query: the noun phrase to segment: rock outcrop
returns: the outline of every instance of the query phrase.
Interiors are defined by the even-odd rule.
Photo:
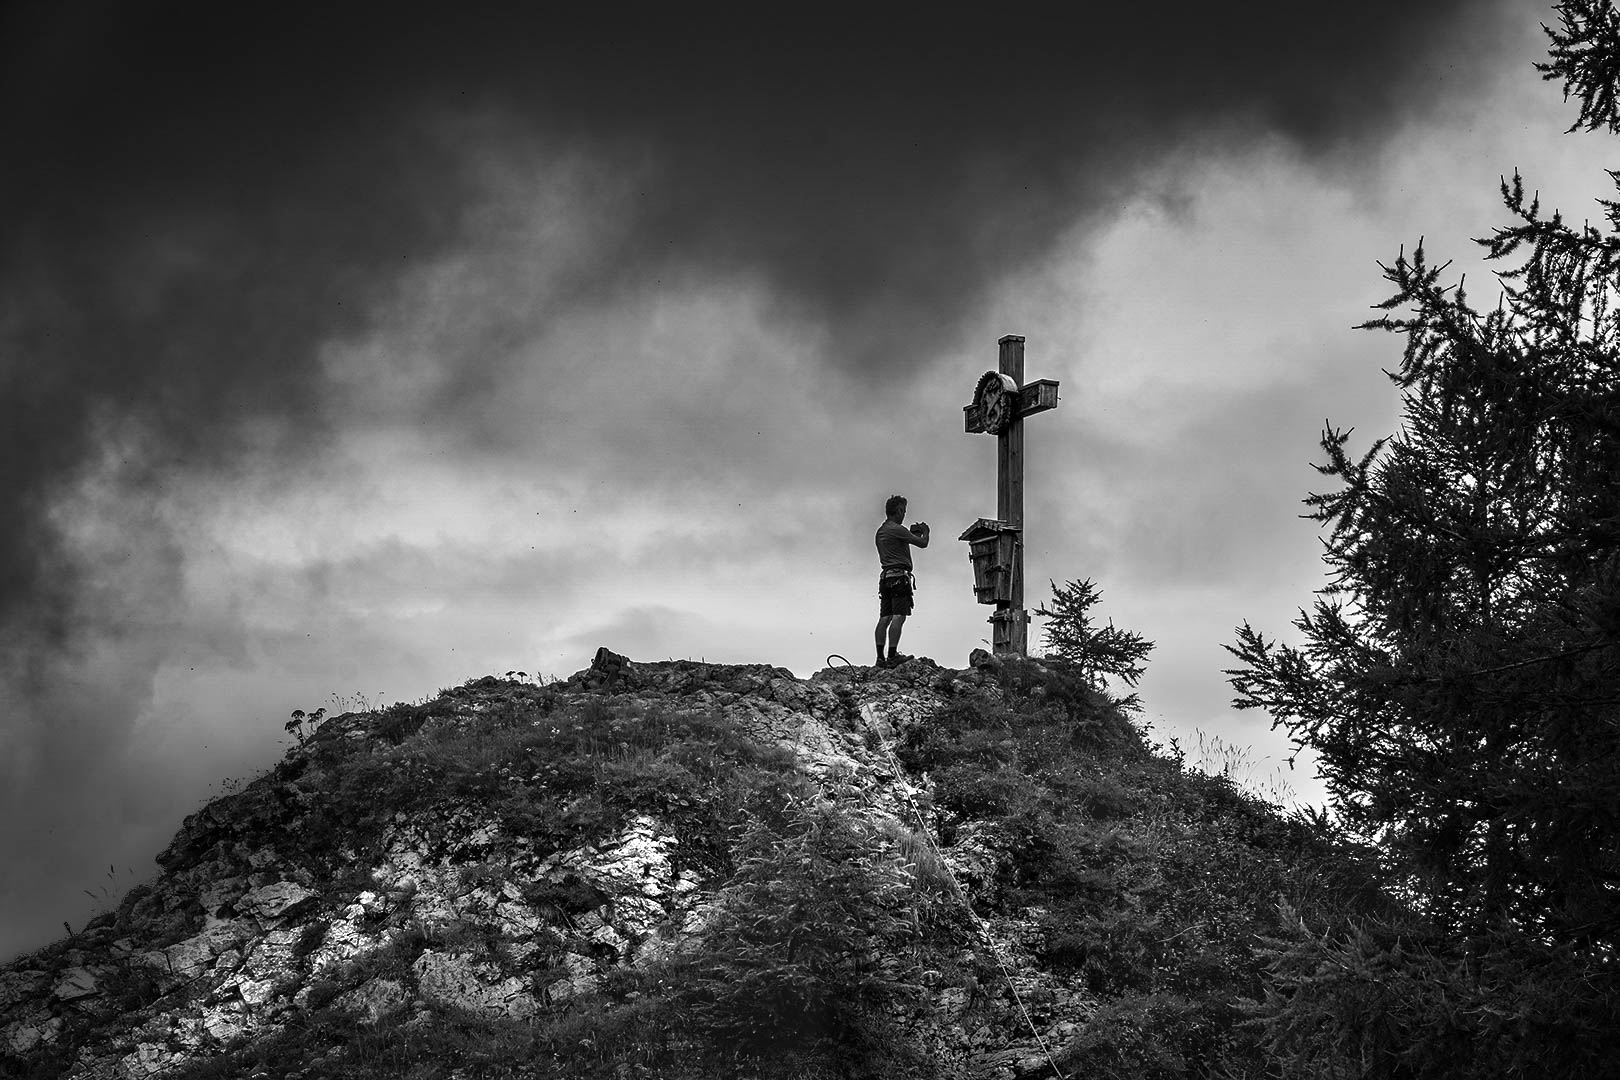
[[[959,821],[948,846],[933,839],[928,779],[901,769],[891,749],[905,731],[928,723],[957,698],[994,687],[994,664],[956,672],[919,659],[895,669],[837,668],[801,680],[782,668],[688,662],[636,663],[602,650],[592,668],[551,686],[493,678],[476,680],[424,706],[334,717],[267,775],[192,814],[158,860],[163,872],[85,930],[0,970],[0,1074],[124,1080],[171,1074],[252,1042],[286,1036],[316,1010],[341,1011],[363,1028],[407,1027],[441,1011],[525,1025],[590,1003],[616,977],[670,962],[697,947],[724,901],[727,873],[699,855],[727,838],[694,836],[675,794],[652,785],[612,826],[545,841],[547,821],[519,825],[497,805],[499,793],[572,767],[567,760],[534,761],[525,773],[504,762],[486,778],[464,760],[456,765],[467,793],[417,801],[394,811],[356,797],[354,822],[333,819],[331,794],[363,764],[387,761],[389,790],[430,790],[443,782],[444,762],[397,754],[437,731],[474,755],[482,725],[588,724],[606,715],[719,716],[872,830],[926,844],[943,864],[933,871],[974,930],[947,971],[922,971],[919,1004],[895,1012],[893,1028],[945,1077],[1011,1078],[1052,1074],[1048,1050],[1067,1041],[1092,1004],[1079,979],[1039,965],[1038,913],[992,904],[1003,847],[994,829]],[[309,1060],[304,1075],[321,1076],[320,1061]],[[399,774],[420,767],[419,782]]]

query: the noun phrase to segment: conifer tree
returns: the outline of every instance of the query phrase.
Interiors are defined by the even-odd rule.
[[[1325,526],[1329,583],[1295,622],[1304,646],[1283,646],[1244,624],[1229,647],[1242,665],[1229,673],[1239,707],[1263,708],[1315,753],[1344,825],[1379,843],[1401,888],[1441,936],[1456,940],[1503,932],[1605,958],[1620,947],[1620,310],[1620,200],[1602,201],[1605,224],[1575,226],[1542,208],[1517,173],[1501,187],[1512,222],[1479,242],[1497,266],[1498,295],[1483,309],[1419,246],[1382,269],[1395,292],[1368,326],[1404,336],[1404,353],[1392,378],[1402,391],[1405,421],[1401,432],[1352,457],[1348,432],[1327,426],[1321,442],[1334,490],[1308,497],[1310,516]],[[1578,127],[1619,132],[1620,20],[1606,2],[1570,0],[1551,39],[1550,62],[1536,67],[1583,103]]]
[[[1390,375],[1403,393],[1403,429],[1352,457],[1348,432],[1326,426],[1320,471],[1336,486],[1305,501],[1324,529],[1329,582],[1295,621],[1303,646],[1280,645],[1244,623],[1229,649],[1242,665],[1228,672],[1240,707],[1262,708],[1316,754],[1341,824],[1378,846],[1399,908],[1382,919],[1312,927],[1293,917],[1289,936],[1270,943],[1272,984],[1259,1014],[1282,1074],[1452,1078],[1605,1074],[1620,1054],[1620,310],[1620,200],[1602,201],[1605,224],[1575,226],[1541,208],[1517,174],[1501,188],[1512,222],[1479,242],[1494,265],[1498,296],[1483,310],[1418,247],[1383,269],[1395,292],[1366,326],[1405,336],[1400,367]],[[1582,103],[1576,128],[1620,133],[1620,18],[1606,1],[1568,0],[1541,72]]]
[[[1101,598],[1101,592],[1090,578],[1082,581],[1070,581],[1061,587],[1049,581],[1053,594],[1052,607],[1039,607],[1035,614],[1047,620],[1044,630],[1048,650],[1046,658],[1070,666],[1095,690],[1103,690],[1108,676],[1117,677],[1128,686],[1135,687],[1145,672],[1146,659],[1155,644],[1138,633],[1118,628],[1110,619],[1106,627],[1097,627],[1090,610]],[[1131,708],[1136,705],[1136,695],[1132,694],[1120,703]]]

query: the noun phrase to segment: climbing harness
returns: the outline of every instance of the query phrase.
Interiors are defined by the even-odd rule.
[[[928,825],[912,795],[911,785],[904,778],[901,767],[893,752],[892,744],[879,733],[878,740],[888,762],[897,787],[917,823],[920,834],[924,837],[937,865],[942,869],[951,884],[953,892],[970,918],[1001,973],[1017,1008],[1056,1077],[1066,1080],[1066,1076],[1055,1061],[1046,1041],[1037,1028],[1020,995],[1002,955],[1002,948],[988,925],[973,908],[966,891],[945,859]],[[828,667],[835,657],[852,667],[848,660],[835,654],[828,657]]]

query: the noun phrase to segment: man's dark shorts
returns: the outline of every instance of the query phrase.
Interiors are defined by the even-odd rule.
[[[880,577],[879,586],[880,608],[880,619],[895,616],[909,616],[913,610],[914,603],[912,577],[908,574],[886,574]]]

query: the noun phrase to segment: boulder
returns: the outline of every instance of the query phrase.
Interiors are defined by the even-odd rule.
[[[99,994],[101,992],[95,973],[90,969],[82,966],[67,968],[61,975],[52,991],[52,996],[59,1001],[67,1002]]]
[[[565,953],[561,962],[568,974],[550,983],[546,988],[547,996],[552,1003],[564,1002],[595,991],[601,981],[595,965],[589,958],[573,953]]]
[[[643,681],[636,666],[625,656],[615,653],[603,646],[598,648],[589,669],[584,676],[583,682],[589,687],[603,689],[630,689],[642,685]]]
[[[319,895],[294,881],[282,880],[250,890],[236,901],[237,911],[255,918],[263,924],[273,924],[291,919],[314,905]]]
[[[538,1012],[539,1006],[526,981],[516,976],[503,977],[498,966],[464,955],[427,950],[412,964],[420,992],[425,999],[438,1005],[517,1020],[528,1019]]]
[[[348,1012],[368,1024],[376,1024],[384,1017],[402,1008],[408,1003],[409,997],[403,985],[396,980],[378,977],[370,980],[360,986],[341,995],[332,1002],[333,1006]]]
[[[41,1014],[30,1019],[13,1023],[0,1030],[0,1047],[9,1048],[10,1052],[21,1055],[55,1040],[63,1026],[62,1020]]]

